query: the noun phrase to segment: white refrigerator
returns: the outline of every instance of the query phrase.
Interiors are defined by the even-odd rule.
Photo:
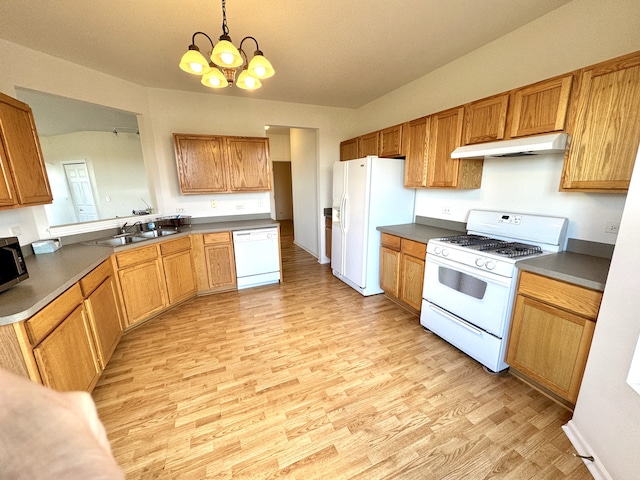
[[[415,190],[403,188],[405,160],[370,156],[364,158],[334,163],[333,177],[332,226],[332,247],[331,266],[334,275],[365,296],[382,293],[379,284],[380,232],[375,229],[379,226],[413,223],[414,217]]]

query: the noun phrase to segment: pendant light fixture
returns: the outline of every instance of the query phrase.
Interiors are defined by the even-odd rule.
[[[249,90],[255,90],[262,86],[261,80],[271,77],[275,72],[271,64],[265,57],[254,37],[248,36],[243,38],[238,49],[232,43],[227,25],[225,0],[222,0],[222,33],[216,45],[205,32],[195,32],[192,37],[192,41],[187,51],[182,57],[179,65],[182,70],[193,75],[200,75],[202,84],[211,88],[222,88],[235,83],[237,87]],[[209,54],[210,60],[204,57],[195,43],[196,35],[203,35],[209,40],[211,47]],[[243,47],[245,40],[252,40],[256,46],[253,57],[249,61]],[[235,75],[239,72],[237,80]]]

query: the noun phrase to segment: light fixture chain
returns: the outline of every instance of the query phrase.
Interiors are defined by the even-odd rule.
[[[222,9],[223,19],[222,28],[223,34],[228,36],[229,34],[229,30],[227,25],[226,14],[226,1],[222,0]]]

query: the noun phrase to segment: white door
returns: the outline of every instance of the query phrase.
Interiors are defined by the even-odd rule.
[[[367,264],[366,260],[368,243],[367,230],[368,232],[369,180],[371,162],[368,158],[361,159],[348,161],[348,166],[345,210],[343,214],[343,223],[346,227],[345,258],[345,270],[344,275],[350,280],[362,288],[366,288],[366,270]]]
[[[96,220],[98,219],[97,211],[87,167],[84,161],[68,163],[63,165],[73,204],[77,219],[81,222]]]
[[[348,162],[335,162],[333,170],[333,186],[332,209],[332,248],[331,267],[337,274],[342,275],[344,272],[344,235],[342,222],[345,185],[347,174],[347,168]]]

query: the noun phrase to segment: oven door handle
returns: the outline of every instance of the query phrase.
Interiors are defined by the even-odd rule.
[[[470,325],[467,323],[459,319],[445,310],[444,310],[430,303],[429,308],[433,310],[437,313],[445,317],[458,325],[479,336],[483,335],[483,331]]]

